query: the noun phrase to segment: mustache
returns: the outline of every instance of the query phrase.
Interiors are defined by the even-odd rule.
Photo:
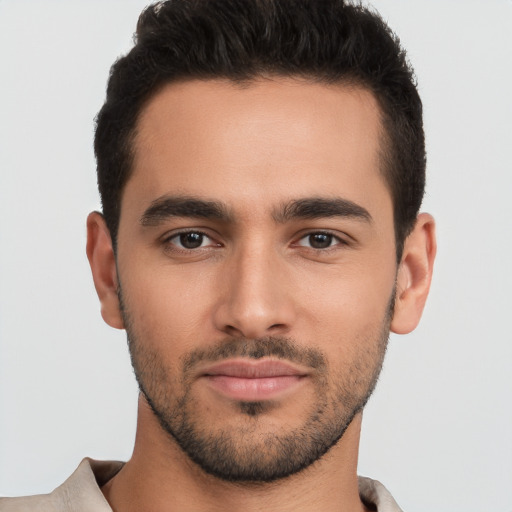
[[[198,363],[215,362],[230,358],[243,357],[257,360],[266,357],[271,357],[285,360],[318,370],[324,370],[327,365],[325,355],[318,349],[309,347],[305,348],[300,346],[292,338],[269,336],[261,338],[250,339],[241,337],[224,339],[213,346],[206,349],[196,349],[186,355],[183,360],[183,367],[186,373],[193,369]]]

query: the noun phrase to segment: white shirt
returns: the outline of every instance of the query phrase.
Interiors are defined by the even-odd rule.
[[[14,498],[0,498],[0,512],[113,512],[99,488],[116,475],[124,463],[116,461],[101,461],[85,458],[74,472],[64,483],[48,494]],[[359,477],[359,493],[365,503],[375,506],[378,512],[403,512],[386,488],[378,481],[363,477]]]

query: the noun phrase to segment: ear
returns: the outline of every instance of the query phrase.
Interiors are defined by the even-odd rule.
[[[124,328],[120,307],[118,295],[118,286],[115,255],[114,254],[111,236],[103,217],[99,212],[92,212],[87,219],[87,243],[86,250],[92,273],[95,287],[101,304],[101,313],[104,320],[107,324],[115,328],[122,329]]]
[[[405,241],[403,253],[397,276],[397,288],[394,313],[391,325],[391,331],[398,334],[406,334],[415,329],[421,317],[431,284],[433,266],[437,248],[435,234],[435,221],[431,215],[423,213],[418,216],[414,229]]]

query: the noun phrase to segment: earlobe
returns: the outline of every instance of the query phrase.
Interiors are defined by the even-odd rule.
[[[435,221],[431,215],[423,213],[418,216],[414,229],[405,241],[402,259],[398,270],[395,306],[391,327],[391,331],[398,334],[406,334],[415,329],[421,317],[431,284],[434,260],[436,254]]]
[[[87,243],[86,250],[92,273],[95,287],[101,304],[101,313],[104,320],[107,324],[115,328],[122,329],[124,328],[120,307],[118,295],[118,287],[116,265],[111,236],[103,217],[99,212],[92,212],[87,219]]]

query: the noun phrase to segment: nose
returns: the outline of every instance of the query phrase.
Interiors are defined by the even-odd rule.
[[[224,268],[223,282],[220,288],[221,293],[214,314],[214,322],[217,329],[231,336],[241,336],[252,339],[273,335],[286,335],[292,327],[295,317],[295,310],[292,299],[293,293],[293,287],[286,270],[286,264],[280,256],[267,249],[257,251],[246,250],[232,256]]]

